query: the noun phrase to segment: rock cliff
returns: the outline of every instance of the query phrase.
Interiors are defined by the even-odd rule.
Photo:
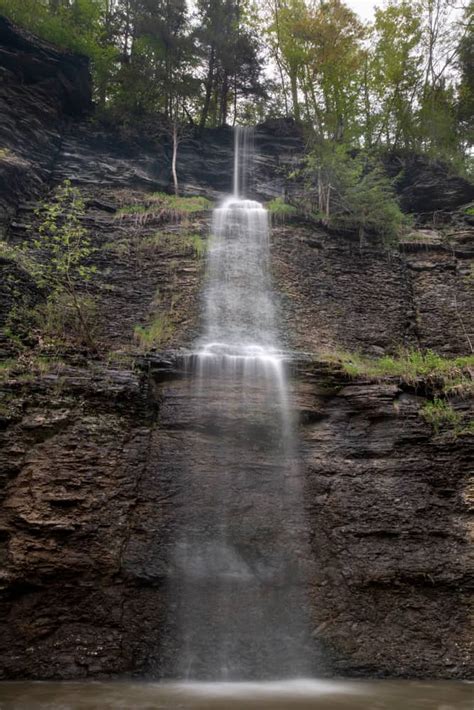
[[[200,332],[199,296],[203,275],[203,258],[193,245],[196,235],[205,242],[210,212],[200,211],[178,222],[157,216],[142,221],[123,213],[124,206],[146,204],[152,192],[170,187],[169,145],[140,138],[129,139],[89,122],[90,100],[87,61],[49,47],[0,19],[1,113],[4,151],[0,157],[0,220],[12,243],[27,238],[34,226],[36,201],[66,177],[82,188],[88,206],[85,221],[97,250],[93,257],[99,272],[90,287],[98,304],[97,327],[102,349],[93,358],[73,346],[39,359],[28,350],[6,368],[1,380],[0,437],[0,678],[98,678],[130,674],[163,676],[176,651],[170,621],[170,552],[188,440],[197,435],[189,418],[189,385],[176,348],[190,345]],[[299,418],[301,472],[304,477],[306,529],[314,557],[308,561],[313,637],[322,654],[317,671],[322,674],[463,678],[473,674],[469,609],[473,564],[469,546],[472,500],[468,477],[473,458],[472,433],[435,432],[419,413],[429,393],[423,381],[409,385],[398,378],[350,377],[324,353],[347,349],[379,356],[402,346],[428,348],[447,354],[467,353],[472,332],[472,228],[457,207],[473,197],[470,186],[450,179],[449,196],[440,186],[446,175],[424,173],[401,187],[405,203],[452,211],[448,232],[419,229],[395,249],[359,244],[300,220],[274,225],[272,253],[275,287],[279,294],[282,331],[290,349],[307,355],[293,368],[292,399]],[[230,187],[232,140],[230,129],[190,137],[180,148],[179,176],[184,192],[215,198]],[[266,200],[289,190],[285,176],[303,147],[294,126],[275,122],[259,127],[256,196]],[[133,332],[158,315],[167,317],[162,346],[169,354],[141,353]],[[1,257],[0,319],[4,324],[16,296],[7,279],[17,267],[6,257]],[[33,301],[41,297],[23,273],[17,276]],[[467,416],[470,400],[454,396],[455,410]],[[11,358],[9,340],[3,339],[4,354]]]

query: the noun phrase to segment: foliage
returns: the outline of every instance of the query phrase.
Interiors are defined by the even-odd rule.
[[[376,381],[386,378],[394,377],[413,387],[428,386],[428,391],[436,392],[435,396],[424,404],[419,414],[432,426],[436,434],[443,428],[450,428],[455,436],[473,433],[474,422],[465,420],[461,413],[455,410],[447,397],[472,397],[474,393],[474,383],[472,374],[474,366],[474,355],[451,358],[444,357],[432,351],[407,350],[400,352],[398,356],[384,356],[380,358],[370,358],[354,353],[341,352],[324,354],[324,360],[338,364],[350,378],[367,377]]]
[[[116,215],[116,219],[131,219],[139,224],[145,224],[149,222],[155,222],[164,223],[172,221],[179,221],[187,217],[201,213],[210,209],[211,203],[207,198],[198,196],[184,197],[162,193],[154,193],[147,197],[146,202],[134,203],[126,205],[119,209]]]
[[[373,23],[364,23],[342,0],[261,0],[161,0],[0,0],[0,12],[58,45],[90,56],[94,79],[94,97],[100,113],[132,130],[139,124],[150,135],[165,137],[173,142],[175,167],[177,142],[191,128],[261,120],[268,116],[290,115],[304,124],[307,134],[321,145],[327,142],[358,150],[421,151],[469,169],[472,163],[474,96],[474,3],[470,0],[416,0],[389,0],[376,10]],[[271,69],[263,79],[263,66],[270,59]]]
[[[48,41],[60,47],[86,55],[91,58],[96,97],[105,101],[104,92],[116,70],[116,66],[119,59],[119,48],[110,42],[109,12],[110,0],[75,0],[73,4],[63,0],[0,0],[0,12],[17,23],[31,30]]]
[[[194,115],[201,125],[225,123],[230,109],[236,118],[240,98],[261,97],[264,93],[259,79],[261,64],[257,35],[248,20],[249,7],[241,0],[199,0],[195,5],[195,17],[187,0],[164,0],[160,3],[141,0],[0,0],[0,12],[54,44],[89,56],[92,60],[95,99],[101,109],[131,127],[138,118],[142,123],[153,116],[165,117],[164,125],[177,124]]]
[[[474,2],[471,1],[466,9],[464,17],[464,22],[467,28],[462,37],[459,43],[459,48],[458,67],[460,71],[460,80],[458,88],[458,97],[456,105],[457,113],[457,119],[460,123],[460,129],[459,133],[466,149],[474,144]]]
[[[87,231],[82,222],[85,212],[85,206],[80,191],[71,185],[70,181],[66,180],[56,190],[52,200],[43,204],[36,212],[41,221],[37,230],[15,251],[19,262],[31,276],[38,287],[47,294],[45,303],[39,306],[29,315],[47,335],[63,335],[68,331],[79,337],[83,343],[95,349],[91,326],[93,311],[91,299],[82,292],[96,271],[95,266],[89,264],[89,259],[94,250]]]
[[[352,148],[395,150],[416,150],[443,157],[458,164],[460,160],[469,161],[469,147],[472,143],[474,29],[472,0],[464,3],[464,18],[450,0],[419,0],[415,3],[404,0],[388,0],[383,7],[376,7],[373,23],[364,25],[348,6],[338,0],[326,0],[316,3],[305,0],[266,0],[260,15],[268,36],[269,49],[278,70],[279,82],[276,89],[285,112],[304,122],[308,130],[319,142],[334,141]]]

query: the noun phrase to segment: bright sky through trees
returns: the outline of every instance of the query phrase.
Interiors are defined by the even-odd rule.
[[[347,3],[362,19],[367,20],[373,20],[374,8],[375,4],[372,0],[348,0]],[[382,5],[379,1],[378,6]]]

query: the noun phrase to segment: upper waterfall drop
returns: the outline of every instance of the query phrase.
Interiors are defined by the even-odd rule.
[[[253,131],[248,128],[237,127],[235,131],[233,187],[233,194],[214,210],[208,259],[208,279],[205,291],[205,336],[202,346],[202,355],[210,353],[229,355],[233,352],[243,357],[263,357],[275,352],[277,338],[275,326],[275,313],[270,280],[270,252],[268,211],[258,202],[247,198],[247,193],[252,184],[254,143]]]
[[[233,191],[232,195],[235,200],[242,199],[246,199],[248,194],[252,187],[252,182],[253,174],[252,165],[255,147],[253,129],[246,127],[236,126],[234,129],[234,161],[233,184]]]

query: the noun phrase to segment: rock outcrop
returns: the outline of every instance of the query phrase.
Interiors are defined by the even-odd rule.
[[[437,160],[431,160],[421,155],[400,155],[394,154],[386,158],[386,167],[388,175],[397,178],[395,186],[397,191],[402,209],[407,212],[416,214],[422,219],[430,220],[435,217],[441,220],[458,207],[474,200],[474,184],[468,180],[454,173],[447,164]]]
[[[456,439],[448,435],[435,435],[419,415],[420,404],[425,401],[420,392],[402,386],[396,381],[377,383],[362,379],[347,383],[328,368],[317,364],[303,372],[296,393],[302,412],[301,441],[306,473],[306,504],[315,565],[311,591],[315,635],[331,660],[332,671],[348,675],[465,678],[473,676],[471,616],[473,559],[471,546],[473,497],[469,470],[473,455],[473,436],[467,434]],[[469,405],[460,400],[457,405],[462,408]]]

